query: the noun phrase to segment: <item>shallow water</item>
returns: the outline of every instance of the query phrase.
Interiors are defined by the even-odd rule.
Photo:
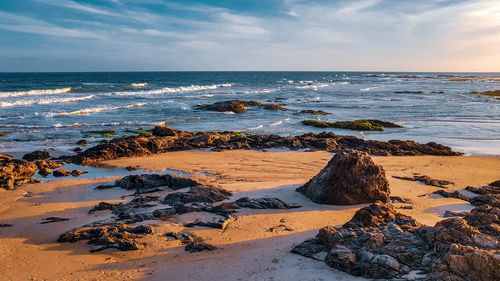
[[[166,122],[173,128],[185,130],[241,130],[259,134],[293,135],[326,130],[301,125],[300,121],[306,119],[317,119],[327,121],[338,121],[360,119],[378,119],[395,122],[406,127],[401,129],[387,129],[382,132],[361,132],[338,129],[325,129],[335,133],[380,140],[409,139],[424,142],[434,141],[451,146],[455,149],[470,154],[500,155],[500,101],[492,97],[473,94],[470,92],[500,89],[499,80],[477,79],[470,81],[450,81],[450,77],[441,77],[442,73],[374,73],[352,72],[134,72],[118,73],[0,73],[0,130],[7,134],[0,138],[0,149],[7,151],[40,147],[54,147],[67,149],[84,137],[96,145],[103,136],[87,133],[92,130],[117,130],[121,136],[134,134],[124,130],[141,128],[150,129],[155,124]],[[284,103],[289,111],[271,111],[256,107],[248,107],[248,112],[241,114],[233,114],[195,110],[197,104],[211,103],[230,99],[253,100],[264,102]],[[325,116],[301,115],[297,112],[304,109],[324,110],[333,114]],[[463,73],[457,75],[500,76],[500,73],[474,74]],[[414,91],[415,93],[395,93],[402,91]]]

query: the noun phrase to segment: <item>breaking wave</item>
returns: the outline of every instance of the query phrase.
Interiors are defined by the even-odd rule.
[[[141,107],[147,105],[147,103],[135,103],[137,104],[133,104],[124,106],[108,107],[104,107],[90,108],[82,109],[70,112],[54,113],[49,113],[48,116],[51,117],[57,117],[75,115],[83,115],[87,114],[94,113],[109,111],[113,111],[123,109]]]
[[[171,88],[167,87],[161,89],[144,91],[118,92],[114,92],[111,94],[120,96],[141,95],[150,95],[170,93],[192,92],[197,91],[210,90],[214,90],[218,88],[228,87],[232,87],[232,83],[227,83],[225,84],[203,85],[191,85],[191,86]]]
[[[63,94],[70,92],[71,92],[72,88],[69,87],[67,88],[54,89],[38,90],[23,91],[17,92],[0,92],[0,97],[4,98],[9,97],[30,96],[42,95]]]
[[[23,106],[27,106],[35,104],[45,105],[59,103],[67,103],[80,101],[87,100],[91,99],[95,97],[95,95],[90,95],[88,96],[81,97],[61,98],[45,99],[35,100],[31,99],[27,100],[20,100],[12,102],[0,102],[0,107],[8,107]]]

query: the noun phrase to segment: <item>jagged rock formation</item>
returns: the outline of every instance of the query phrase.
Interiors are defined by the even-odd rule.
[[[411,181],[418,181],[424,183],[424,184],[443,188],[447,188],[448,185],[451,185],[455,183],[445,180],[443,180],[433,179],[428,176],[424,175],[415,175],[411,177],[401,176],[393,176],[393,178],[394,178]]]
[[[38,179],[32,178],[35,174],[38,168],[34,163],[29,162],[25,160],[18,160],[9,155],[1,154],[0,157],[0,187],[8,190],[12,190],[17,186],[28,183],[33,183],[40,182]]]
[[[337,153],[321,171],[307,183],[296,190],[302,193],[313,201],[322,204],[345,205],[371,203],[379,200],[384,202],[388,202],[390,192],[389,185],[382,167],[375,164],[373,162],[368,154],[360,151],[344,150]]]
[[[29,161],[42,160],[50,158],[50,154],[46,151],[41,150],[37,150],[30,153],[25,154],[23,157],[23,159]]]
[[[411,141],[392,140],[388,142],[375,141],[371,140],[366,141],[352,136],[342,136],[324,132],[318,134],[310,133],[298,136],[283,137],[276,135],[254,135],[235,132],[185,132],[161,127],[158,131],[157,135],[148,136],[144,135],[115,138],[110,141],[85,150],[72,157],[64,158],[77,164],[90,165],[102,161],[125,157],[143,156],[171,151],[188,150],[202,148],[211,148],[217,151],[223,150],[248,149],[288,148],[295,150],[302,149],[321,150],[334,152],[344,149],[354,149],[366,152],[373,155],[454,155],[462,155],[462,153],[452,151],[450,147],[431,142],[426,144],[421,144]],[[169,130],[169,135],[165,136],[159,130]]]
[[[498,254],[500,247],[500,209],[486,205],[476,208],[462,218],[450,218],[437,223],[434,227],[423,226],[412,218],[396,212],[392,206],[381,202],[376,202],[368,207],[362,208],[354,215],[352,219],[341,227],[334,227],[328,226],[321,229],[316,237],[308,240],[294,248],[292,252],[308,257],[325,261],[329,266],[357,276],[386,279],[401,278],[412,270],[418,270],[426,274],[424,280],[480,280],[491,281],[500,279],[500,258]]]

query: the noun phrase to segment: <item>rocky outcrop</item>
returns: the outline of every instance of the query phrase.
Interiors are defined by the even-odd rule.
[[[163,190],[174,190],[201,185],[194,180],[187,178],[178,176],[171,174],[159,175],[161,174],[141,174],[139,175],[130,175],[115,181],[113,185],[103,185],[95,187],[98,189],[105,189],[109,188],[118,187],[128,190],[136,190],[136,193],[140,194],[158,191]]]
[[[354,130],[359,130],[364,131],[362,130],[375,131],[383,131],[387,128],[402,128],[403,126],[390,122],[372,119],[360,119],[362,120],[346,121],[328,122],[324,121],[312,120],[305,120],[301,121],[302,124],[316,127],[321,128],[334,128]]]
[[[433,179],[428,176],[424,175],[413,175],[412,177],[400,176],[393,176],[393,178],[394,178],[411,181],[418,181],[424,183],[424,184],[443,188],[447,188],[448,185],[451,185],[455,183],[445,180],[441,180]]]
[[[292,252],[308,257],[322,260],[332,267],[350,274],[370,278],[390,279],[395,278],[405,279],[405,274],[415,270],[425,273],[423,280],[483,280],[487,281],[500,280],[500,258],[498,254],[500,233],[498,226],[500,222],[500,209],[489,206],[482,206],[476,208],[462,218],[450,218],[437,223],[434,227],[423,226],[412,218],[396,212],[392,206],[381,202],[376,202],[368,207],[362,208],[354,215],[352,219],[341,227],[334,227],[328,226],[321,229],[316,237],[296,246]]]
[[[282,110],[284,111],[289,110],[283,107],[286,104],[265,104],[255,101],[228,100],[230,101],[218,102],[211,104],[203,104],[196,106],[196,109],[224,112],[243,113],[247,111],[245,107],[250,106],[259,106],[265,109],[270,110]]]
[[[98,225],[94,224],[87,225],[64,233],[58,238],[58,242],[70,242],[72,243],[83,240],[88,240],[87,244],[91,244],[99,247],[92,249],[91,252],[99,251],[110,248],[115,248],[122,251],[135,250],[140,249],[144,247],[135,240],[147,234],[150,234],[154,232],[153,227],[148,225],[141,225],[134,227],[123,224],[117,224]]]
[[[298,113],[303,114],[321,115],[329,115],[330,113],[320,110],[302,110]]]
[[[22,159],[29,161],[42,160],[50,158],[50,154],[46,151],[41,150],[37,150],[30,153],[25,154]]]
[[[302,193],[313,201],[321,204],[348,205],[370,203],[380,200],[384,202],[388,202],[390,193],[388,181],[385,176],[385,172],[382,167],[375,164],[367,153],[349,150],[344,150],[337,153],[321,171],[307,183],[296,190]]]
[[[392,140],[388,142],[375,141],[371,140],[366,141],[352,136],[343,136],[332,133],[310,133],[298,136],[283,137],[276,135],[255,135],[236,132],[195,132],[176,131],[176,136],[148,136],[144,135],[115,138],[106,143],[88,149],[74,156],[62,159],[78,164],[91,165],[101,161],[114,159],[122,157],[132,157],[149,155],[171,151],[187,150],[203,148],[211,148],[216,151],[240,149],[255,149],[288,148],[293,150],[304,149],[335,152],[344,149],[354,149],[366,152],[372,155],[382,155],[386,156],[393,155],[445,155],[449,156],[462,155],[461,153],[452,151],[450,147],[431,142],[426,144],[421,144],[411,141]]]
[[[59,170],[54,170],[52,173],[54,177],[62,177],[69,176],[71,173],[71,171],[64,169],[57,169]]]
[[[32,178],[35,174],[38,168],[34,163],[29,162],[25,160],[18,160],[8,155],[3,154],[0,158],[0,187],[8,190],[12,190],[17,186],[28,183],[33,183],[40,182],[38,179]]]
[[[257,209],[285,209],[300,208],[300,205],[290,204],[283,201],[277,198],[253,198],[244,197],[233,202],[240,207],[244,208]]]
[[[181,243],[185,245],[185,251],[192,252],[211,251],[216,249],[215,247],[209,244],[205,243],[205,241],[201,238],[189,233],[185,234],[181,233],[170,232],[165,234],[170,240],[179,240]]]

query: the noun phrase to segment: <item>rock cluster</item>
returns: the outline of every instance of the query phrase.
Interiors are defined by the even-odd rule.
[[[8,190],[12,190],[17,186],[28,183],[33,183],[40,182],[38,179],[32,178],[35,174],[38,169],[37,165],[34,164],[25,160],[18,160],[9,155],[4,154],[0,154],[0,187]]]
[[[360,119],[362,120],[346,121],[328,122],[324,121],[312,120],[305,120],[301,121],[302,124],[321,128],[336,128],[354,130],[360,130],[365,131],[363,130],[374,131],[383,131],[387,128],[402,128],[403,126],[390,122],[372,119]]]
[[[128,190],[135,190],[137,194],[147,193],[164,190],[174,190],[201,185],[194,180],[170,174],[161,175],[157,174],[141,174],[139,175],[131,175],[127,176],[115,181],[114,185],[103,185],[95,187],[98,189],[105,189],[109,188],[118,187]]]
[[[424,184],[443,188],[447,188],[448,185],[451,185],[455,183],[445,180],[441,180],[433,179],[428,176],[424,175],[415,175],[411,177],[401,176],[393,176],[393,178],[394,178],[411,181],[418,181],[424,183]]]
[[[25,154],[23,157],[23,159],[29,161],[42,160],[50,158],[50,154],[46,151],[41,150],[37,150],[30,153]]]
[[[321,229],[316,237],[308,240],[294,248],[292,252],[308,257],[322,260],[332,267],[357,276],[386,279],[399,278],[406,279],[405,275],[412,271],[416,270],[426,274],[424,280],[500,280],[500,258],[498,254],[500,247],[500,209],[491,206],[485,205],[476,208],[462,218],[450,218],[437,223],[434,227],[423,226],[412,218],[396,212],[392,206],[381,202],[377,202],[367,207],[360,209],[349,222],[340,227],[334,227],[328,226]]]
[[[117,224],[108,224],[104,225],[94,224],[90,224],[64,233],[58,238],[58,242],[72,242],[72,243],[83,240],[88,240],[88,243],[99,247],[91,250],[91,252],[99,251],[110,248],[115,248],[122,251],[142,249],[142,245],[136,242],[136,239],[141,237],[144,235],[153,233],[154,231],[153,227],[148,225],[141,225],[134,227],[123,224],[115,223]]]
[[[211,104],[203,104],[196,106],[197,109],[208,110],[212,111],[225,112],[243,113],[247,111],[245,107],[248,106],[259,106],[265,109],[270,110],[288,110],[282,107],[286,104],[265,104],[255,101],[228,100],[230,101],[218,102]]]
[[[193,252],[210,251],[216,249],[215,247],[209,244],[205,243],[203,239],[192,234],[188,233],[189,234],[179,233],[170,232],[165,234],[169,239],[174,240],[178,240],[183,244],[185,244],[185,251]]]
[[[313,201],[321,204],[348,205],[368,203],[372,203],[379,200],[388,203],[390,191],[388,182],[383,168],[373,162],[368,154],[364,152],[349,150],[343,150],[338,152],[320,172],[308,182],[296,190],[302,193]]]
[[[319,150],[334,152],[344,149],[354,149],[366,152],[372,155],[445,155],[449,156],[462,155],[461,153],[452,151],[450,147],[431,142],[423,145],[413,141],[392,140],[385,142],[370,140],[366,141],[352,136],[343,136],[325,132],[317,134],[311,133],[298,136],[283,137],[276,135],[256,135],[233,132],[188,132],[175,130],[165,127],[156,127],[151,136],[144,135],[115,138],[106,143],[95,146],[66,159],[76,164],[91,165],[101,161],[125,157],[143,156],[171,151],[189,150],[203,148],[211,148],[215,151],[241,149],[255,149],[288,148],[294,150],[302,149]]]

